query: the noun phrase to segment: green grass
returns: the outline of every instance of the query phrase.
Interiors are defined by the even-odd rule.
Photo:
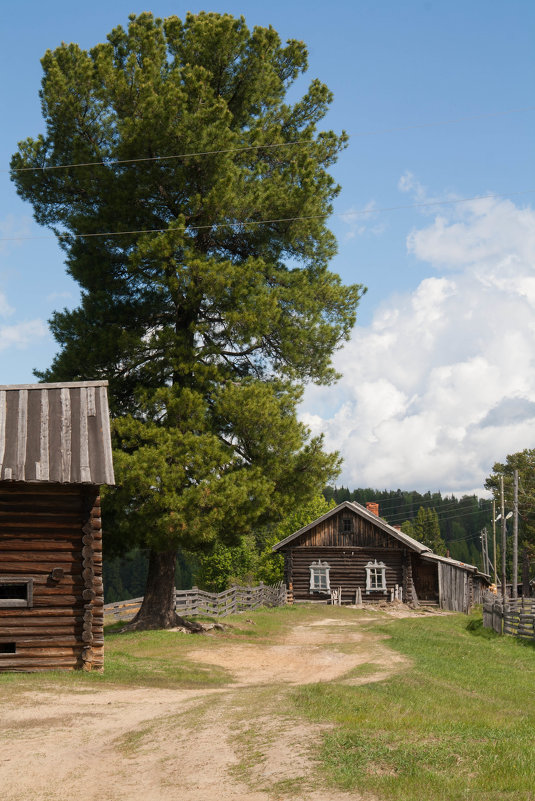
[[[362,793],[370,792],[382,801],[535,801],[535,644],[508,637],[502,637],[482,628],[480,616],[448,615],[393,619],[376,612],[372,623],[361,624],[393,650],[407,657],[407,664],[386,679],[368,684],[350,684],[384,667],[377,664],[377,652],[370,651],[369,662],[360,665],[336,682],[327,682],[294,688],[284,685],[244,688],[233,694],[231,712],[239,731],[246,731],[249,744],[237,769],[246,777],[266,745],[261,725],[254,737],[255,727],[262,715],[278,720],[313,721],[332,725],[321,732],[317,758],[317,778],[339,788]],[[118,634],[115,627],[106,630],[105,674],[82,673],[0,674],[0,696],[7,701],[17,693],[25,704],[24,693],[68,689],[90,693],[99,687],[130,687],[205,688],[232,687],[232,675],[218,666],[195,663],[188,654],[201,647],[208,655],[224,643],[274,644],[297,626],[327,617],[350,623],[371,613],[347,608],[295,606],[243,614],[223,619],[228,629],[201,636],[162,631]],[[152,739],[150,727],[118,744],[126,756],[134,754]],[[215,701],[213,696],[181,715],[180,724],[195,727]],[[323,646],[342,650],[367,648],[366,641]],[[287,779],[276,790],[281,796],[295,781]],[[333,629],[341,635],[343,626]],[[164,725],[176,725],[173,718]]]
[[[397,620],[373,626],[372,631],[390,636],[388,645],[411,659],[413,666],[385,681],[354,687],[333,683],[304,686],[292,692],[296,712],[318,722],[332,722],[336,726],[325,735],[319,761],[330,781],[343,789],[375,792],[381,799],[397,801],[453,801],[468,799],[487,801],[533,801],[535,794],[535,649],[509,637],[483,634],[477,617],[467,624],[467,617],[456,615]]]
[[[229,683],[232,679],[231,675],[221,667],[200,665],[188,660],[188,650],[195,645],[200,645],[195,635],[186,635],[174,632],[162,631],[145,631],[126,634],[109,634],[106,639],[105,672],[96,678],[104,683],[183,688],[200,688],[217,687]]]
[[[188,659],[188,651],[201,644],[196,636],[166,631],[152,631],[117,634],[113,626],[111,633],[107,630],[105,637],[105,668],[104,673],[76,671],[50,671],[35,673],[0,673],[0,693],[4,698],[8,695],[34,690],[45,691],[55,691],[63,686],[93,692],[95,685],[110,686],[128,686],[178,688],[216,688],[232,682],[232,676],[224,669],[214,665],[200,665]],[[203,645],[207,640],[202,636]]]
[[[50,671],[35,673],[0,673],[0,694],[4,697],[35,690],[42,691],[56,691],[61,685],[91,692],[95,685],[181,688],[186,689],[215,688],[233,684],[232,674],[217,665],[202,665],[189,659],[189,651],[200,647],[207,651],[219,645],[222,639],[228,642],[234,639],[269,643],[275,641],[282,631],[314,617],[314,610],[304,607],[285,607],[277,609],[260,609],[254,612],[230,616],[221,620],[228,628],[223,632],[215,630],[208,635],[192,635],[169,631],[152,631],[120,633],[125,624],[118,622],[105,627],[105,673],[74,671]]]

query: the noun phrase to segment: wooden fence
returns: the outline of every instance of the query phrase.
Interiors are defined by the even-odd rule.
[[[488,593],[483,599],[483,625],[488,628],[493,628],[498,634],[507,634],[528,639],[535,640],[535,598],[506,599],[505,606],[501,598]]]
[[[286,604],[286,587],[282,582],[273,586],[261,584],[255,587],[235,586],[220,593],[210,593],[194,587],[190,590],[176,590],[175,601],[175,606],[177,613],[188,616],[203,615],[214,617],[222,617],[238,612],[257,609],[261,606],[282,606]],[[133,618],[140,608],[143,597],[103,605],[106,623],[122,620],[127,621]]]

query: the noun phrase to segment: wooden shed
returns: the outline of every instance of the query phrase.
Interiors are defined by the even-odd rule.
[[[489,585],[489,578],[478,572],[477,567],[434,554],[430,549],[380,518],[377,504],[369,503],[366,508],[357,503],[345,501],[324,515],[273,546],[273,550],[283,553],[285,577],[289,600],[329,600],[332,591],[341,588],[343,603],[352,603],[361,598],[363,602],[389,601],[396,597],[413,604],[421,602],[435,604],[454,611],[468,612],[471,606],[481,600],[482,588]]]
[[[34,671],[50,669],[103,669],[103,619],[102,540],[99,485],[114,483],[106,381],[72,383],[0,386],[0,671]]]

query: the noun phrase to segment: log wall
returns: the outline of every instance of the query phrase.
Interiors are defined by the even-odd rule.
[[[102,540],[98,487],[82,485],[43,485],[9,482],[0,482],[0,579],[31,579],[33,590],[31,605],[23,608],[0,604],[0,671],[32,671],[52,669],[103,669],[103,619]]]
[[[376,601],[390,599],[390,589],[394,589],[396,585],[403,586],[404,573],[403,566],[403,550],[395,548],[383,549],[378,548],[308,547],[297,547],[285,552],[285,562],[291,572],[291,592],[294,600],[312,600],[330,597],[323,594],[310,592],[310,566],[312,562],[326,561],[330,568],[330,589],[342,587],[342,603],[354,603],[356,588],[361,587],[363,601]],[[366,594],[366,564],[376,559],[387,566],[386,573],[387,595],[380,591]]]

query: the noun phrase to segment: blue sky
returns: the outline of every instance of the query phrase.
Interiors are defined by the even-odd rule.
[[[48,367],[55,349],[45,323],[54,309],[77,305],[77,288],[64,274],[62,253],[48,232],[33,223],[31,208],[19,200],[5,170],[19,140],[43,131],[38,95],[42,53],[66,40],[90,48],[132,12],[150,10],[160,16],[205,10],[243,14],[250,26],[272,24],[283,38],[303,39],[308,45],[310,68],[296,92],[315,76],[327,83],[335,98],[325,126],[350,133],[350,144],[333,170],[342,187],[331,223],[340,244],[333,266],[347,282],[361,282],[368,286],[352,341],[337,356],[337,365],[344,376],[337,386],[308,389],[301,413],[314,432],[324,431],[328,446],[340,449],[346,461],[342,480],[351,486],[400,487],[461,492],[480,489],[494,462],[517,449],[535,446],[535,275],[533,143],[535,123],[533,35],[535,31],[535,4],[527,0],[421,0],[317,3],[255,2],[202,4],[146,3],[95,0],[86,4],[50,0],[47,4],[25,1],[4,4],[0,46],[2,85],[0,97],[0,384],[32,382],[32,369]],[[486,195],[502,197],[475,202],[381,211],[393,207]]]

